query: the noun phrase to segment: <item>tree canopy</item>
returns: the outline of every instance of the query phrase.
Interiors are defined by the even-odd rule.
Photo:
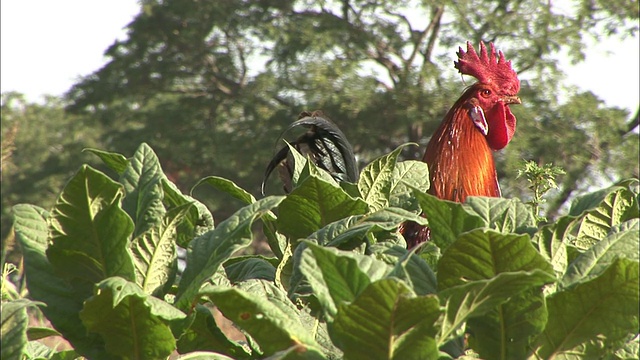
[[[142,0],[141,11],[128,26],[128,38],[114,42],[104,53],[110,60],[104,67],[80,80],[68,93],[65,100],[68,121],[81,122],[83,127],[91,128],[101,147],[131,155],[141,142],[149,142],[157,152],[165,169],[181,188],[188,188],[207,174],[229,178],[258,194],[262,173],[284,128],[303,110],[321,109],[342,128],[362,164],[408,141],[422,145],[405,149],[403,158],[420,158],[430,135],[467,85],[454,71],[452,61],[459,46],[470,40],[475,46],[481,41],[494,42],[512,62],[522,81],[522,106],[511,107],[519,121],[512,145],[497,154],[499,176],[506,195],[522,196],[526,190],[525,181],[516,178],[517,168],[524,159],[561,166],[568,172],[548,203],[551,215],[565,204],[575,190],[638,175],[638,116],[608,105],[591,93],[578,91],[563,81],[563,69],[557,59],[560,53],[569,54],[571,62],[585,59],[585,40],[638,35],[638,5],[626,0],[606,1],[574,0],[561,9],[549,1],[533,0],[403,1],[360,0],[324,1],[243,1]],[[212,209],[227,215],[221,201],[211,200]],[[7,103],[3,97],[3,135],[9,129],[4,120]],[[28,140],[17,138],[16,147]]]

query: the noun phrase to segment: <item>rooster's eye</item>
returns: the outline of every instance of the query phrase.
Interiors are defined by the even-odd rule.
[[[482,90],[481,94],[483,95],[481,96],[488,97],[490,94],[491,96],[491,91],[487,89],[483,89],[485,90]]]

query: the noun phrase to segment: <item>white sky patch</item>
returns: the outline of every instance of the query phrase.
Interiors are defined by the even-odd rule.
[[[81,76],[90,74],[103,66],[107,60],[103,55],[105,51],[117,39],[126,39],[126,33],[124,29],[140,11],[140,5],[135,0],[61,0],[57,1],[39,0],[2,0],[0,15],[1,36],[0,40],[1,92],[16,91],[24,93],[28,101],[43,101],[42,95],[47,94],[59,96],[66,92]]]
[[[577,85],[580,89],[589,90],[605,101],[607,105],[625,108],[633,115],[638,108],[640,97],[640,47],[637,37],[626,39],[622,41],[617,39],[608,39],[602,42],[597,42],[588,39],[588,48],[585,61],[572,66],[568,60],[564,61],[560,57],[562,65],[567,68],[567,83]]]

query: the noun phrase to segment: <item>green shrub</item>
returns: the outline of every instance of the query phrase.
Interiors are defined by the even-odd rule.
[[[539,228],[530,207],[516,199],[472,197],[464,204],[440,200],[424,192],[429,188],[426,164],[414,161],[397,162],[399,149],[370,163],[363,171],[358,184],[337,184],[330,176],[297,156],[293,191],[286,196],[268,196],[258,200],[226,178],[208,177],[195,186],[213,186],[247,204],[223,222],[215,223],[208,209],[195,199],[180,192],[164,175],[155,153],[144,143],[132,157],[90,149],[120,176],[116,181],[85,164],[67,184],[50,212],[33,205],[14,206],[15,234],[22,249],[29,298],[2,303],[2,358],[34,357],[35,339],[60,333],[75,349],[61,352],[39,350],[42,358],[71,359],[81,355],[92,359],[161,359],[177,353],[181,359],[326,359],[442,359],[465,358],[502,359],[598,358],[623,359],[638,357],[638,235],[639,229],[638,180],[633,179],[577,199],[567,215]],[[397,226],[409,220],[431,227],[431,242],[409,252]],[[208,307],[209,302],[245,334],[247,341],[233,341],[221,330]],[[250,246],[259,223],[275,256],[237,254]],[[56,330],[42,333],[28,327],[26,308],[37,305]],[[180,246],[187,249],[185,270],[179,270],[177,253]]]

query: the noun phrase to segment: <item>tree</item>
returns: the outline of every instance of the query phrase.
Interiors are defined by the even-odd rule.
[[[424,144],[463,87],[450,64],[455,50],[469,40],[476,45],[480,40],[495,42],[513,62],[523,81],[521,94],[525,105],[513,108],[521,123],[511,146],[499,155],[499,167],[505,193],[522,196],[523,181],[515,180],[516,164],[524,158],[553,163],[569,170],[550,210],[560,208],[575,190],[602,181],[602,173],[612,174],[615,179],[638,175],[638,166],[628,152],[638,148],[638,135],[624,110],[609,108],[598,99],[562,85],[562,71],[554,57],[565,49],[575,62],[584,59],[584,40],[588,37],[637,36],[637,6],[625,1],[607,2],[574,1],[569,12],[545,1],[454,1],[434,2],[406,1],[225,1],[216,3],[176,0],[143,2],[140,14],[129,25],[129,38],[114,43],[105,53],[112,61],[74,86],[68,94],[71,112],[87,111],[107,129],[106,145],[129,153],[139,142],[148,141],[170,165],[167,169],[183,187],[199,177],[213,174],[231,178],[256,193],[261,172],[282,129],[302,110],[324,109],[343,129],[363,163],[407,140]],[[403,154],[406,159],[422,156],[423,148],[412,147]],[[557,93],[568,90],[569,99],[560,104]]]
[[[89,160],[89,156],[82,154],[83,147],[98,147],[101,130],[93,124],[86,125],[90,118],[82,115],[72,115],[65,113],[63,100],[48,96],[43,104],[28,103],[22,94],[10,92],[2,94],[2,182],[1,192],[2,200],[2,239],[4,240],[11,227],[11,218],[10,214],[12,206],[24,202],[38,202],[47,207],[53,206],[59,189],[75,171],[83,160]]]

